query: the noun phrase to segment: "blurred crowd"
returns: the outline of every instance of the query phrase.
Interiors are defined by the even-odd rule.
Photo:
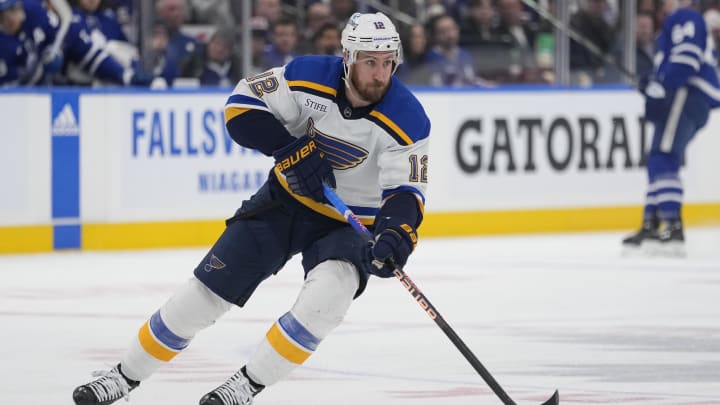
[[[153,14],[151,31],[141,35],[138,15],[140,2],[131,0],[0,0],[0,87],[62,85],[103,86],[232,86],[243,76],[241,44],[242,1],[251,1],[251,69],[249,76],[286,63],[298,55],[309,54],[341,55],[341,30],[353,12],[371,12],[397,5],[403,18],[394,18],[402,36],[405,60],[396,74],[408,84],[439,86],[483,86],[498,83],[554,83],[554,26],[520,0],[378,0],[374,2],[350,0],[155,0],[149,8]],[[600,57],[581,44],[571,40],[570,61],[572,81],[580,84],[621,82],[622,74],[609,60],[623,61],[620,2],[630,0],[575,0],[571,2],[570,27],[609,57]],[[654,51],[654,38],[667,12],[665,0],[633,0],[637,8],[635,40],[638,76],[651,72]],[[720,33],[720,0],[700,0],[700,6],[716,42]],[[547,10],[554,10],[553,0],[542,0],[537,3]]]

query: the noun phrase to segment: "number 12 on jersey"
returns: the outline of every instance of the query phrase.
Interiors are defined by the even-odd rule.
[[[424,155],[418,159],[417,155],[414,154],[409,156],[410,168],[410,172],[409,181],[414,182],[418,182],[427,183],[427,172],[428,156]]]

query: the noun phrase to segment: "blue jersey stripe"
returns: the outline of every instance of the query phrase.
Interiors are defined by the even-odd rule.
[[[379,210],[378,208],[368,207],[352,206],[348,205],[348,207],[352,210],[355,215],[366,217],[372,217],[376,215]]]
[[[421,198],[424,205],[425,203],[425,198],[422,192],[416,188],[411,186],[401,186],[396,188],[388,190],[384,190],[382,194],[382,198],[385,199],[390,196],[399,192],[410,192],[415,194]]]
[[[330,100],[334,100],[335,96],[322,91],[317,90],[310,87],[296,85],[294,86],[289,86],[290,90],[304,92],[310,94]]]
[[[229,97],[226,105],[231,104],[237,104],[254,105],[263,107],[267,108],[267,104],[260,100],[255,98],[243,95],[238,94],[234,94]]]
[[[190,339],[186,339],[178,336],[168,329],[162,318],[159,310],[152,315],[149,324],[150,328],[154,336],[161,342],[168,347],[175,350],[181,350],[188,346]]]
[[[365,118],[371,121],[380,127],[401,145],[407,146],[411,144],[407,142],[407,141],[391,128],[382,121],[374,116],[369,115],[365,117]]]
[[[316,350],[320,340],[311,333],[293,316],[291,312],[286,312],[278,321],[278,323],[282,328],[285,333],[297,343],[308,350],[312,351]]]

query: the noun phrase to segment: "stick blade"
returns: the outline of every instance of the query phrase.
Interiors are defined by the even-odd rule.
[[[556,390],[550,399],[549,399],[540,405],[559,405],[559,394],[558,390]]]

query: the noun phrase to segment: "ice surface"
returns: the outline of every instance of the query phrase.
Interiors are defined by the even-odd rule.
[[[688,257],[684,259],[620,257],[620,233],[604,233],[423,240],[405,269],[449,323],[518,404],[539,404],[559,388],[562,404],[720,404],[720,228],[688,228]],[[144,321],[188,278],[205,249],[119,252],[80,252],[0,256],[0,402],[4,404],[70,405],[72,388],[89,380],[91,371],[113,366]],[[372,279],[367,292],[355,302],[342,325],[322,343],[315,355],[287,378],[256,397],[256,405],[287,404],[497,404],[501,403],[442,332],[395,279]],[[236,308],[212,327],[200,332],[189,348],[132,393],[130,405],[196,404],[200,396],[222,382],[246,361],[272,322],[290,308],[303,281],[299,261],[293,260],[281,273],[265,282],[244,309]]]

